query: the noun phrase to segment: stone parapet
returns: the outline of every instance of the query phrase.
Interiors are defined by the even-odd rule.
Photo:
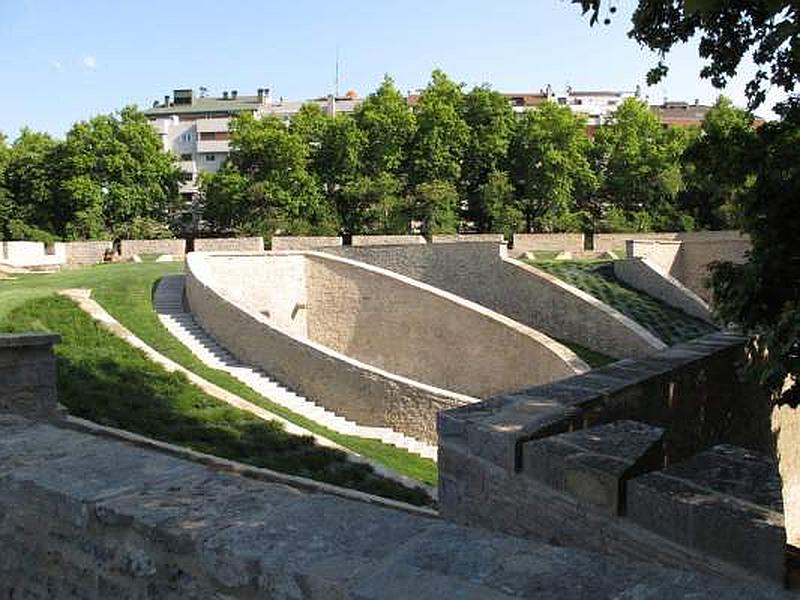
[[[9,412],[36,418],[49,418],[57,416],[56,365],[52,347],[61,340],[59,335],[47,333],[34,333],[8,334],[0,333],[0,413]]]
[[[196,238],[193,242],[193,247],[194,251],[217,252],[229,252],[233,251],[244,252],[259,252],[264,250],[264,240],[260,235],[253,237],[221,238]]]

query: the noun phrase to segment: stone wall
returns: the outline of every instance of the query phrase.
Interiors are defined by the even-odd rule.
[[[271,250],[276,251],[313,250],[319,248],[327,247],[331,246],[336,247],[342,245],[342,238],[335,236],[273,236],[271,239]]]
[[[103,262],[106,251],[112,248],[113,244],[109,239],[104,241],[76,241],[64,243],[66,251],[66,262],[70,265],[84,265],[95,264]]]
[[[181,257],[185,255],[186,245],[186,241],[182,239],[157,239],[153,240],[122,240],[120,254],[124,258],[129,258],[135,255],[171,255]]]
[[[431,517],[381,506],[364,494],[360,500],[303,491],[281,484],[223,471],[219,461],[208,466],[82,432],[0,415],[0,598],[260,598],[320,600],[354,598],[369,600],[463,598],[500,599],[547,596],[561,599],[631,597],[747,598],[757,600],[780,597],[778,589],[648,566],[445,523]]]
[[[642,291],[651,296],[692,316],[710,323],[714,321],[709,308],[705,301],[649,258],[631,258],[614,261],[613,267],[616,278],[633,288]]]
[[[514,257],[520,257],[529,252],[543,251],[548,252],[559,252],[564,251],[575,253],[584,251],[584,233],[533,234],[525,234],[515,233],[513,237],[513,248],[510,253]]]
[[[747,467],[736,475],[721,466],[725,457],[712,459],[709,472],[728,473],[729,480],[752,484],[744,501],[731,486],[695,502],[697,507],[714,507],[712,516],[691,513],[691,493],[709,486],[693,483],[684,466],[698,454],[718,444],[731,444],[770,454],[774,445],[769,426],[769,404],[756,387],[739,381],[736,367],[744,358],[743,339],[720,332],[640,360],[626,360],[563,381],[499,396],[481,403],[439,414],[439,497],[442,515],[454,521],[596,550],[721,573],[751,570],[777,580],[782,576],[785,535],[780,507],[780,486],[774,474],[757,467],[755,480]],[[624,431],[618,443],[604,428],[607,423],[623,424],[628,419],[650,436],[648,445],[636,448],[631,430]],[[655,492],[648,500],[628,495],[628,483],[639,482]],[[655,482],[639,477],[666,466],[675,464],[674,474]],[[671,529],[668,535],[648,521],[648,511]],[[676,484],[671,495],[658,487],[669,480]],[[725,513],[738,515],[724,526],[720,520]],[[739,548],[733,557],[722,547]],[[579,430],[584,441],[574,437]]]
[[[491,233],[481,234],[475,233],[473,234],[437,234],[431,236],[431,242],[435,244],[440,243],[471,242],[492,242],[500,244],[505,242],[504,235]]]
[[[355,359],[399,375],[437,387],[476,397],[483,397],[518,387],[556,380],[589,369],[572,352],[558,343],[535,331],[469,302],[383,270],[324,255],[307,255],[308,299],[308,337],[315,341]]]
[[[405,245],[410,244],[426,244],[427,240],[422,235],[353,235],[351,244],[356,247],[363,246]]]
[[[709,274],[708,268],[710,264],[717,261],[744,262],[751,244],[748,237],[728,232],[700,232],[712,235],[706,239],[698,234],[694,237],[675,241],[643,240],[630,240],[626,246],[626,254],[628,258],[648,258],[656,264],[665,272],[691,290],[706,302],[711,302],[711,292],[707,281]],[[726,238],[722,233],[729,233]]]
[[[0,264],[18,268],[54,266],[58,267],[66,262],[65,246],[61,243],[47,244],[42,242],[22,241],[1,241],[0,246]]]
[[[0,333],[0,413],[11,412],[37,418],[46,418],[55,416],[57,411],[56,370],[52,346],[60,340],[59,335],[34,333],[20,334],[8,334]]]
[[[229,252],[233,251],[244,252],[259,252],[264,250],[264,239],[260,236],[255,237],[223,238],[196,238],[193,243],[193,251],[212,252]]]
[[[436,442],[435,419],[439,410],[474,402],[473,398],[426,385],[379,369],[355,360],[308,339],[274,327],[264,315],[235,303],[226,291],[219,289],[204,254],[192,253],[187,258],[186,295],[193,314],[204,329],[243,361],[261,367],[282,383],[335,412],[366,426],[388,426],[420,440]]]
[[[497,243],[438,244],[436,245],[325,249],[326,253],[335,254],[384,268],[458,295],[557,339],[574,342],[586,347],[618,358],[644,356],[663,348],[663,343],[630,319],[598,300],[551,275],[520,262],[505,257],[505,249]]]

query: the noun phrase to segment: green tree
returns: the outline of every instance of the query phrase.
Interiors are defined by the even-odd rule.
[[[292,118],[289,127],[291,132],[297,135],[304,141],[311,146],[311,151],[319,147],[322,140],[323,132],[325,131],[329,118],[317,103],[305,103]]]
[[[351,181],[342,188],[336,199],[343,230],[355,234],[402,234],[408,232],[410,223],[407,201],[403,195],[404,183],[398,178],[388,173],[384,173],[372,177],[363,176]]]
[[[101,115],[74,125],[68,133],[57,157],[57,200],[64,213],[64,223],[57,233],[71,237],[95,237],[109,235],[122,230],[136,219],[148,218],[166,224],[170,211],[175,208],[178,196],[177,192],[180,173],[174,156],[164,152],[160,138],[143,113],[132,107],[126,107],[117,113],[109,115]]]
[[[364,143],[362,154],[363,173],[371,177],[384,173],[398,174],[405,163],[408,147],[414,135],[416,127],[415,116],[410,110],[405,99],[395,86],[392,78],[386,75],[378,89],[367,97],[354,113],[355,120],[363,135]]]
[[[642,229],[669,229],[690,227],[691,223],[686,220],[682,221],[675,207],[676,196],[683,186],[680,158],[688,141],[688,134],[680,129],[665,130],[657,117],[645,103],[635,98],[628,98],[618,107],[609,120],[598,128],[595,135],[592,153],[595,171],[599,176],[600,184],[597,195],[601,207],[615,207],[631,222],[637,222]]]
[[[43,239],[57,231],[62,219],[61,211],[54,197],[54,169],[59,143],[46,133],[33,132],[25,127],[5,155],[4,185],[10,197],[5,203],[12,213],[6,224],[8,237]]]
[[[632,27],[628,35],[642,45],[660,54],[659,63],[648,74],[648,83],[652,85],[661,80],[669,72],[664,57],[675,46],[686,42],[697,34],[701,37],[698,47],[700,57],[708,61],[699,74],[709,79],[715,87],[722,88],[737,72],[743,58],[751,54],[757,68],[746,88],[750,108],[755,109],[764,101],[768,84],[790,92],[795,89],[800,71],[800,27],[797,0],[739,0],[735,2],[719,0],[639,0],[632,17]],[[575,4],[581,4],[584,13],[590,13],[592,25],[600,19],[604,0],[571,0]],[[616,9],[614,3],[610,2],[604,20],[607,24]]]
[[[450,80],[442,70],[433,70],[430,82],[421,95],[415,110],[417,128],[409,153],[409,164],[408,171],[410,184],[415,186],[421,183],[435,181],[446,181],[455,184],[459,181],[464,150],[469,139],[469,128],[462,115],[463,111],[464,96],[462,86]]]
[[[459,205],[459,198],[457,190],[454,184],[448,181],[441,181],[435,180],[417,185],[412,192],[409,213],[415,219],[421,222],[422,233],[426,235],[456,233],[458,229],[459,217],[458,211]]]
[[[336,230],[335,219],[321,192],[320,183],[308,169],[308,156],[312,149],[305,139],[285,126],[278,118],[269,116],[258,119],[249,114],[243,114],[232,121],[229,160],[217,176],[204,178],[205,210],[208,219],[223,229],[231,228],[240,233],[257,233],[268,237],[275,233],[303,234],[318,233],[330,233]],[[222,203],[220,209],[215,206],[216,202]]]
[[[508,149],[516,122],[514,113],[505,97],[487,86],[474,87],[465,97],[463,114],[470,131],[461,167],[461,188],[467,200],[468,206],[468,218],[473,221],[480,231],[489,231],[489,209],[484,202],[484,194],[480,191],[488,181],[491,175],[504,168],[507,160]]]
[[[518,232],[524,223],[524,216],[514,195],[514,188],[507,173],[502,171],[493,171],[486,177],[486,181],[479,188],[481,203],[486,212],[486,230],[498,233],[503,233],[508,240],[512,239],[514,233]]]
[[[757,138],[751,114],[734,106],[728,98],[720,97],[705,117],[698,136],[690,143],[683,156],[687,187],[681,198],[681,206],[691,214],[700,227],[711,229],[738,229],[742,225],[740,211],[741,199],[752,187],[755,175],[752,158],[757,142]]]
[[[364,137],[351,116],[341,115],[328,120],[321,136],[321,142],[314,156],[312,163],[314,171],[324,187],[327,194],[332,195],[343,185],[357,177],[361,170],[361,153],[364,142]]]
[[[588,153],[590,142],[585,130],[585,120],[571,111],[568,107],[545,101],[538,109],[525,113],[519,121],[509,147],[510,176],[520,207],[525,218],[526,231],[536,230],[547,231],[562,230],[573,221],[571,216],[577,209],[576,199],[585,194],[595,186],[595,178],[589,164]]]

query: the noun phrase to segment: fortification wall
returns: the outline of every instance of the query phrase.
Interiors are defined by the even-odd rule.
[[[56,243],[49,245],[42,242],[20,241],[1,241],[0,246],[0,264],[21,268],[28,267],[56,266],[63,265],[66,261],[66,250],[64,244]]]
[[[180,256],[181,257],[185,255],[186,241],[182,239],[155,239],[151,240],[121,240],[120,255],[124,258],[129,258],[135,255],[152,254]]]
[[[622,282],[688,314],[710,323],[714,322],[707,303],[695,293],[680,282],[649,257],[645,258],[633,258],[617,260],[613,264],[615,276]]]
[[[436,442],[435,419],[439,410],[474,402],[474,398],[419,383],[365,364],[312,341],[274,327],[264,315],[238,304],[218,285],[208,265],[207,255],[192,252],[187,260],[186,295],[193,314],[204,329],[243,361],[259,366],[286,385],[335,412],[366,426],[388,426],[423,441]]]
[[[517,257],[523,256],[527,252],[545,251],[548,252],[558,252],[565,251],[573,253],[584,251],[584,233],[533,234],[525,234],[515,233],[513,237],[513,249],[510,256]]]
[[[271,249],[274,251],[312,250],[331,246],[336,247],[342,245],[342,238],[335,236],[273,236],[271,239]]]
[[[774,445],[769,426],[770,404],[754,385],[741,382],[735,373],[744,355],[742,338],[720,332],[640,360],[625,360],[561,382],[526,389],[439,414],[439,498],[442,514],[450,520],[586,548],[734,576],[743,569],[780,581],[783,575],[784,524],[780,504],[780,485],[768,460],[751,458],[745,450],[730,450],[717,444],[733,444],[771,454]],[[723,482],[702,479],[722,476]],[[661,475],[663,465],[672,465]],[[645,446],[636,441],[647,438]]]
[[[99,263],[103,262],[106,251],[112,248],[113,244],[111,240],[104,240],[102,241],[76,241],[64,243],[66,251],[66,263],[72,265],[86,265]]]
[[[469,243],[416,246],[396,246],[380,248],[347,248],[326,249],[326,253],[336,254],[393,271],[455,294],[472,301],[557,339],[566,340],[618,358],[644,356],[663,348],[664,344],[630,319],[596,299],[550,275],[523,263],[504,257],[504,248],[495,243]]]
[[[471,234],[436,234],[431,236],[431,242],[435,244],[442,243],[471,242],[492,242],[500,244],[505,242],[503,234],[486,233],[486,234],[473,233]]]
[[[307,314],[307,284],[305,258],[300,254],[282,256],[277,260],[262,253],[254,255],[221,255],[204,258],[204,263],[213,279],[214,285],[236,304],[264,316],[271,325],[296,336],[305,337],[308,333],[306,324]]]
[[[308,336],[313,340],[353,358],[414,380],[475,397],[480,397],[519,387],[560,379],[589,368],[571,352],[560,344],[533,330],[471,303],[396,275],[389,276],[385,271],[324,255],[308,255],[306,264],[309,294]]]
[[[37,418],[50,418],[57,414],[56,370],[52,346],[60,341],[60,336],[53,334],[27,333],[23,334],[12,334],[0,333],[0,414],[10,412]]]
[[[422,235],[354,235],[352,238],[352,246],[375,246],[396,245],[419,244],[426,244],[427,240]]]
[[[259,252],[264,250],[264,239],[260,236],[255,237],[225,238],[196,238],[193,243],[194,251],[205,252]]]

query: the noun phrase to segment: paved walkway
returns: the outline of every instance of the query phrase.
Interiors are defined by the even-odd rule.
[[[269,400],[341,434],[377,440],[433,460],[437,459],[437,447],[422,442],[389,428],[361,426],[288,389],[260,369],[243,363],[221,346],[197,324],[191,313],[186,310],[183,300],[184,275],[171,275],[160,279],[154,295],[154,306],[164,327],[184,344],[207,366],[225,371]]]

